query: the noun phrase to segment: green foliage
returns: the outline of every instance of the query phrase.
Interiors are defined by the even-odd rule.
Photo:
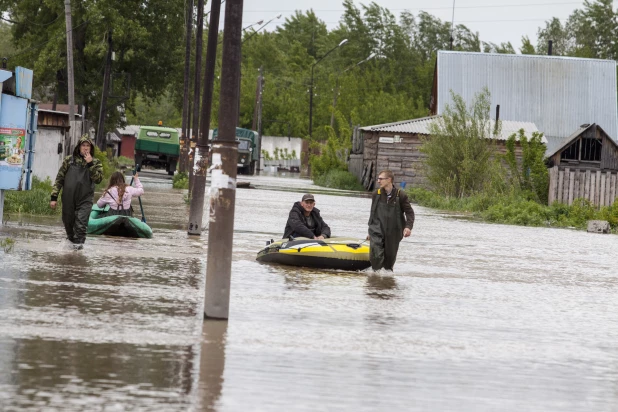
[[[120,166],[126,166],[131,167],[135,166],[135,160],[124,156],[119,156],[119,157],[115,159],[117,164]]]
[[[140,125],[156,125],[160,119],[166,127],[181,127],[182,121],[182,114],[180,109],[176,106],[171,92],[167,89],[163,94],[154,98],[149,98],[139,93],[134,100],[132,105],[126,114],[127,124]]]
[[[446,196],[461,197],[472,195],[481,191],[491,184],[494,148],[492,138],[499,130],[492,130],[490,119],[490,92],[485,88],[481,93],[477,94],[468,109],[462,97],[451,92],[454,106],[447,105],[443,116],[436,122],[430,125],[431,138],[426,139],[421,149],[427,156],[426,164],[428,181],[437,192]]]
[[[315,185],[344,190],[351,190],[364,191],[363,187],[358,180],[355,175],[347,171],[341,170],[331,170],[326,173],[315,178],[314,181]]]
[[[50,196],[52,189],[52,182],[48,177],[45,181],[41,181],[36,177],[32,177],[32,190],[16,191],[7,191],[5,199],[5,212],[12,213],[35,215],[51,215],[58,214],[62,207],[60,197],[58,203],[56,209],[51,209],[49,205],[50,203]]]
[[[174,175],[172,180],[173,184],[173,188],[178,189],[188,189],[189,185],[189,178],[186,172],[179,172]]]
[[[546,205],[548,200],[549,178],[549,174],[544,160],[546,147],[542,140],[543,134],[535,131],[529,140],[525,133],[521,128],[517,134],[512,134],[506,141],[507,152],[504,156],[511,175],[511,184],[521,191],[529,193],[532,198],[538,202]],[[517,163],[516,156],[516,142],[519,141],[522,153],[521,161]]]
[[[114,165],[110,161],[107,155],[107,153],[100,150],[95,150],[95,155],[94,157],[100,161],[102,165],[103,173],[103,180],[99,185],[105,184],[106,186],[109,179],[114,171]]]
[[[327,126],[326,129],[328,136],[327,140],[325,144],[321,144],[317,142],[312,142],[311,149],[320,151],[319,155],[312,154],[310,158],[311,174],[314,179],[318,178],[331,171],[337,170],[342,171],[347,171],[347,159],[349,151],[351,148],[351,130],[347,125],[340,112],[336,111],[335,116],[337,120],[338,130],[338,135],[334,129]]]
[[[97,121],[102,89],[102,67],[107,51],[106,33],[112,29],[113,48],[116,57],[112,64],[114,75],[110,95],[114,96],[108,102],[108,116],[106,124],[109,130],[121,121],[120,97],[127,95],[128,79],[129,74],[132,99],[138,94],[146,98],[155,98],[166,91],[175,74],[182,71],[183,32],[185,11],[183,2],[171,1],[155,1],[141,2],[118,0],[82,0],[74,3],[72,9],[76,101],[89,108],[88,119]],[[51,100],[51,91],[58,91],[59,102],[66,103],[66,46],[64,10],[64,3],[60,1],[22,1],[0,0],[0,10],[4,16],[19,23],[10,25],[16,47],[24,51],[8,61],[11,68],[19,65],[33,69],[40,97]],[[130,109],[134,104],[133,99],[123,101]]]
[[[0,239],[0,246],[4,251],[4,253],[10,253],[13,249],[15,244],[15,240],[7,237],[7,238]]]
[[[527,198],[521,193],[514,192],[499,194],[478,193],[472,196],[462,198],[446,197],[426,189],[420,188],[409,188],[407,192],[411,201],[420,205],[436,209],[471,213],[472,216],[489,222],[530,226],[569,227],[585,229],[589,220],[607,220],[612,228],[618,229],[618,202],[610,207],[604,207],[597,211],[588,200],[576,199],[571,206],[558,203],[548,206]]]

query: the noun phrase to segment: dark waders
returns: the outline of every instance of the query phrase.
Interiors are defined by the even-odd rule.
[[[87,226],[93,203],[95,185],[91,180],[88,167],[77,164],[73,156],[64,180],[62,196],[62,218],[68,238],[72,243],[82,244],[85,242]]]
[[[405,222],[399,199],[399,190],[395,188],[394,199],[387,203],[387,197],[382,189],[372,207],[371,218],[369,226],[370,244],[370,260],[373,270],[383,269],[392,270],[396,260],[399,244],[403,237],[403,231],[405,227]]]

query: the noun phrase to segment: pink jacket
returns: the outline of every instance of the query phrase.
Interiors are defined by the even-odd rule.
[[[97,206],[101,208],[108,204],[109,204],[111,209],[117,210],[120,208],[118,202],[121,202],[118,198],[118,188],[115,186],[103,193],[103,195],[97,202]],[[134,178],[135,187],[127,186],[124,193],[122,201],[123,208],[126,210],[130,208],[132,196],[133,197],[141,196],[144,192],[143,186],[139,180],[139,178]]]

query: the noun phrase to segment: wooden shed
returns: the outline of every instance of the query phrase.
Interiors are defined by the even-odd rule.
[[[356,128],[353,137],[353,148],[350,156],[349,171],[355,174],[367,190],[373,190],[378,173],[382,170],[388,169],[394,173],[396,183],[402,185],[426,186],[428,184],[425,171],[425,155],[420,151],[425,139],[431,138],[429,128],[432,123],[438,120],[441,116],[430,116],[422,118],[392,123]],[[529,138],[533,132],[539,132],[534,123],[510,121],[501,121],[501,132],[496,138],[498,152],[506,152],[506,139],[523,128]],[[491,128],[496,124],[491,119]],[[516,151],[516,156],[520,155],[521,151]]]
[[[575,199],[582,198],[589,200],[596,207],[612,205],[618,195],[618,145],[598,124],[583,124],[570,136],[563,141],[559,147],[548,156],[550,171],[549,205],[556,201],[571,205]]]

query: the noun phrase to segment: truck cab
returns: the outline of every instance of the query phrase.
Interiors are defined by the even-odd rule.
[[[257,141],[258,135],[256,131],[236,127],[236,139],[238,143],[238,161],[237,159],[238,174],[252,175],[255,174],[256,165],[259,159],[259,154],[257,151]],[[218,129],[213,129],[213,139],[216,140]]]
[[[154,126],[141,126],[138,135],[135,145],[135,161],[137,166],[148,165],[158,168],[164,168],[169,175],[173,175],[176,169],[180,152],[179,138],[178,131],[173,128]]]

